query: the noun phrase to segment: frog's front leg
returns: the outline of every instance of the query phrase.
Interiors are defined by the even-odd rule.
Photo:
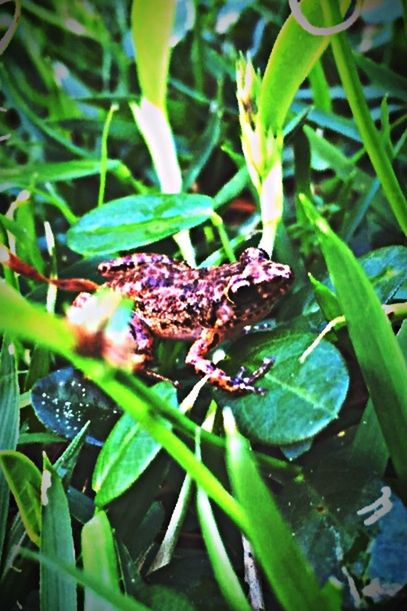
[[[248,392],[253,392],[259,394],[264,394],[265,389],[253,386],[254,382],[265,374],[269,370],[273,363],[273,359],[265,359],[260,367],[250,375],[245,375],[245,370],[242,368],[235,377],[230,376],[205,357],[208,351],[222,341],[222,339],[216,329],[212,329],[204,330],[200,338],[195,341],[188,352],[186,359],[186,363],[192,365],[197,373],[201,373],[208,376],[210,382],[227,391],[233,393],[240,394]]]
[[[139,372],[151,378],[162,381],[168,381],[175,385],[176,385],[172,380],[150,369],[146,366],[153,360],[153,347],[154,339],[150,329],[147,324],[142,321],[136,312],[134,312],[130,325],[130,334],[134,341],[132,361],[133,368],[133,372]]]

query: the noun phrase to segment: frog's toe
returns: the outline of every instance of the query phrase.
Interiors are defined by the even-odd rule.
[[[238,383],[240,382],[247,386],[251,386],[254,382],[265,375],[273,365],[274,361],[273,357],[266,357],[263,361],[260,367],[256,369],[253,373],[247,374],[246,368],[241,367],[234,378],[234,380]],[[259,390],[253,386],[255,393]],[[251,387],[250,391],[253,391]]]

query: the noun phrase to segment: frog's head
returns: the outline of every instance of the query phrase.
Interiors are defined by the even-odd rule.
[[[245,250],[241,255],[238,262],[238,273],[232,276],[226,288],[225,293],[228,300],[238,308],[246,309],[253,306],[259,305],[263,308],[270,309],[275,301],[281,296],[287,292],[293,281],[293,272],[289,266],[271,261],[267,253],[262,249],[252,247]]]

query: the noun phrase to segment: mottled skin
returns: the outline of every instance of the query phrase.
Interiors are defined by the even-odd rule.
[[[262,319],[267,315],[278,298],[286,292],[292,282],[292,272],[288,266],[272,262],[263,250],[255,248],[247,248],[236,263],[229,263],[214,267],[196,269],[161,254],[137,253],[99,264],[98,270],[107,280],[106,285],[132,299],[135,305],[130,331],[134,345],[133,370],[142,370],[154,375],[147,367],[153,356],[153,336],[194,341],[186,357],[186,362],[194,367],[197,372],[207,375],[210,382],[230,392],[239,393],[250,391],[259,392],[263,390],[253,386],[253,382],[265,373],[273,362],[269,358],[252,374],[245,377],[243,372],[232,378],[205,357],[209,350],[226,339],[239,335],[244,327]],[[81,293],[72,305],[74,310],[83,306],[89,294]]]

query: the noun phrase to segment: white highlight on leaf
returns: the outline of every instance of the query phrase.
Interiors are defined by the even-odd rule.
[[[386,514],[392,509],[393,504],[391,500],[391,489],[387,486],[383,486],[381,489],[382,494],[379,498],[369,505],[362,508],[357,511],[357,515],[364,515],[368,513],[373,512],[371,515],[364,520],[364,524],[368,526],[372,525]]]
[[[41,486],[41,503],[44,507],[48,505],[48,489],[51,487],[52,483],[52,475],[50,471],[45,469],[42,475]]]

